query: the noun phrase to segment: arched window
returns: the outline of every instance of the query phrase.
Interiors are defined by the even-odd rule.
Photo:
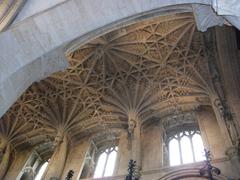
[[[41,167],[38,172],[34,180],[41,180],[44,173],[48,165],[48,162],[45,162]]]
[[[203,143],[200,135],[200,131],[198,130],[186,130],[181,132],[177,133],[169,138],[169,154],[170,166],[191,163],[195,162],[202,161],[205,159],[203,154],[204,150]]]
[[[108,148],[103,152],[101,153],[98,159],[94,174],[94,178],[97,178],[111,176],[113,175],[114,168],[115,166],[115,162],[116,160],[118,147],[116,146]]]

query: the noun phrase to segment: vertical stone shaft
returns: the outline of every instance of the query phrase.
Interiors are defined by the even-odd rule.
[[[76,180],[80,178],[84,165],[85,159],[89,150],[91,144],[89,139],[85,139],[87,140],[83,140],[80,144],[75,145],[70,148],[69,149],[68,157],[67,158],[62,176],[62,179],[65,179],[70,169],[74,171],[74,176],[73,174],[72,180]]]
[[[239,82],[240,75],[239,70],[240,64],[239,60],[240,56],[240,51],[237,46],[236,39],[235,31],[234,28],[230,27],[215,27],[216,37],[217,51],[218,55],[217,62],[223,82],[224,89],[226,94],[226,98],[229,105],[234,116],[234,118],[238,124],[239,127],[240,125],[240,80]]]
[[[225,120],[223,116],[223,112],[221,112],[223,107],[220,107],[223,105],[217,104],[221,101],[219,101],[219,97],[216,95],[213,94],[211,95],[210,96],[213,109],[214,112],[219,126],[222,134],[223,136],[224,142],[226,146],[227,147],[231,147],[232,145],[231,138],[227,128]]]
[[[132,147],[131,154],[131,158],[137,162],[137,166],[141,169],[141,162],[142,164],[141,159],[142,161],[141,156],[141,129],[139,120],[137,118],[136,122],[136,126],[133,132],[132,141]]]
[[[5,174],[6,174],[6,172],[8,168],[10,159],[11,151],[10,144],[7,144],[6,148],[1,161],[0,164],[0,179],[3,179]]]
[[[128,165],[129,159],[133,157],[130,157],[131,151],[129,144],[129,142],[128,135],[126,131],[122,131],[120,137],[118,146],[118,150],[116,163],[114,175],[120,175],[127,174],[127,168],[126,168]]]
[[[64,134],[63,137],[62,141],[56,148],[53,155],[52,156],[46,172],[44,180],[45,179],[60,179],[63,172],[67,155],[67,150],[68,142],[66,134]]]

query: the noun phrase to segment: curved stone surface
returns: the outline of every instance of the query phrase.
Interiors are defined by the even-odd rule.
[[[0,3],[0,31],[4,30],[12,21],[19,11],[25,2],[27,0],[1,0]]]
[[[240,4],[238,0],[227,0],[229,1],[223,0],[212,0],[212,6],[215,11],[220,15],[239,16],[238,17],[240,16],[240,10],[239,12],[240,6]]]
[[[169,6],[177,5],[174,9],[179,9],[184,12],[184,7],[178,5],[182,4],[193,4],[191,3],[212,4],[207,0],[183,0],[179,1],[173,0],[153,0],[149,1],[143,0],[123,0],[115,1],[111,0],[99,1],[96,4],[96,0],[81,1],[77,0],[68,0],[52,7],[44,11],[42,11],[17,23],[5,32],[0,34],[0,116],[5,113],[8,108],[12,105],[23,91],[33,82],[41,79],[52,73],[60,70],[67,66],[61,57],[59,61],[52,62],[52,58],[48,58],[49,54],[54,54],[55,49],[62,52],[66,45],[77,39],[82,43],[99,35],[99,33],[106,32],[115,28],[121,26],[141,20],[143,15],[146,19],[150,14],[154,13],[159,15],[162,10],[167,10]],[[189,6],[186,6],[189,12]]]
[[[19,13],[16,18],[12,24],[14,24],[23,20],[26,18],[38,13],[41,13],[42,11],[46,11],[46,10],[58,5],[64,2],[69,0],[53,0],[47,1],[31,0],[27,0],[22,9]]]

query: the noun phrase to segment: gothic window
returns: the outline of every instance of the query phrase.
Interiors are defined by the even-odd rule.
[[[200,131],[196,130],[186,130],[177,133],[169,138],[169,156],[170,166],[173,166],[183,164],[191,163],[195,162],[202,161],[204,160],[203,151],[204,147],[203,146],[202,140],[200,135]]]
[[[105,149],[105,151],[101,153],[98,159],[94,174],[94,178],[98,178],[103,177],[112,176],[113,174],[115,163],[116,160],[118,147],[116,146]]]
[[[48,165],[48,162],[45,162],[41,167],[38,172],[34,180],[41,180],[44,173]]]

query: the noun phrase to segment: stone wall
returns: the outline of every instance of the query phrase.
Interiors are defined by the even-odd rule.
[[[222,135],[220,129],[213,111],[211,107],[204,107],[196,112],[200,129],[202,136],[203,141],[205,148],[210,150],[212,153],[214,157],[212,158],[217,159],[225,157],[226,157],[225,152],[227,148],[224,144]]]
[[[77,180],[80,177],[83,167],[87,152],[89,150],[90,146],[90,142],[89,140],[85,140],[80,143],[81,144],[71,146],[70,150],[69,150],[62,177],[64,179],[69,171],[69,170],[73,170],[74,172],[74,176],[73,180]]]
[[[149,127],[142,132],[142,170],[144,171],[156,169],[159,169],[162,165],[163,160],[162,159],[162,133],[160,127],[156,124]]]

